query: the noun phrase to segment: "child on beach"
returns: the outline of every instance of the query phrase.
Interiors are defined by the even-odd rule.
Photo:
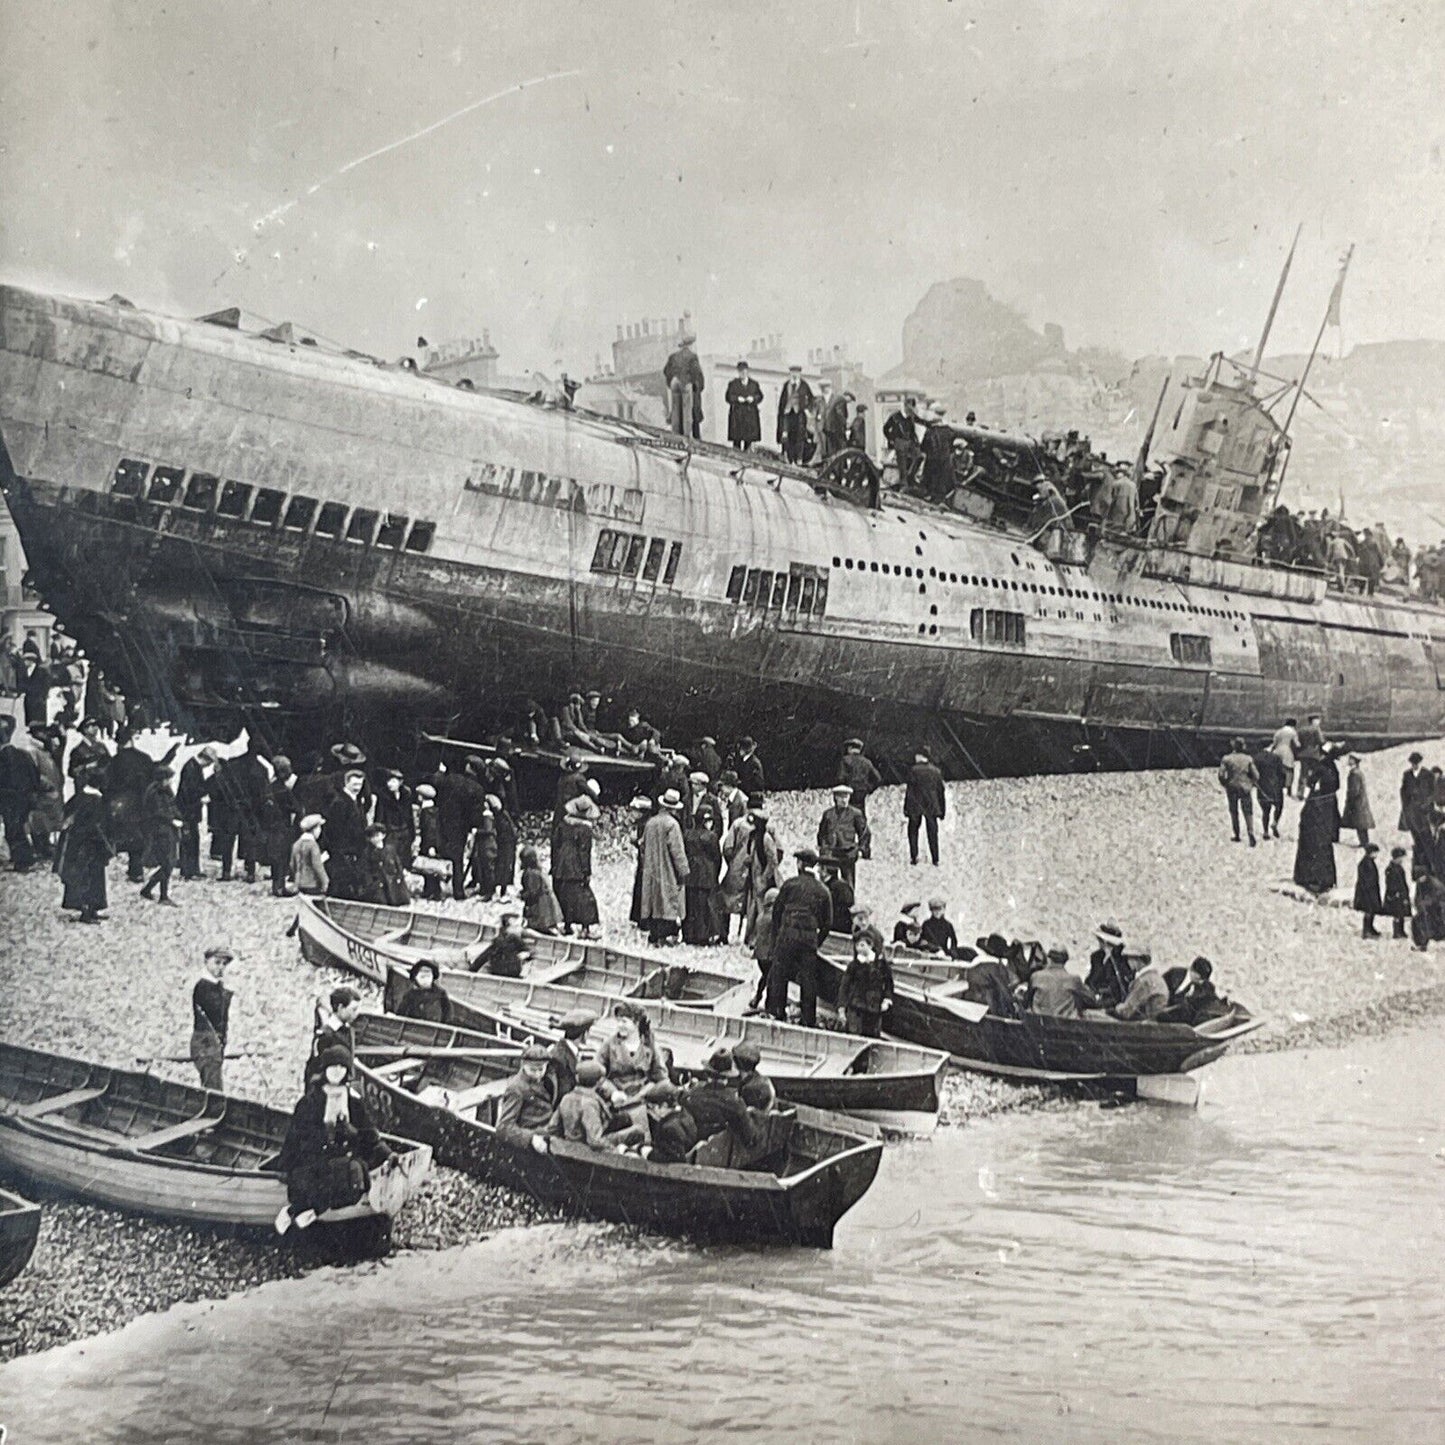
[[[528,845],[521,850],[521,893],[525,927],[539,934],[555,934],[562,923],[562,912],[551,883],[541,867],[538,851],[535,846]]]
[[[1393,920],[1393,939],[1403,939],[1407,936],[1406,923],[1412,912],[1409,884],[1403,860],[1408,855],[1405,847],[1397,846],[1391,849],[1391,862],[1386,866],[1383,914]]]

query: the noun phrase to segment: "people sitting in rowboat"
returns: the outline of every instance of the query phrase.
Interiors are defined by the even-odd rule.
[[[732,1052],[737,1071],[736,1086],[739,1096],[747,1107],[762,1113],[767,1113],[775,1107],[777,1097],[775,1088],[771,1080],[759,1072],[761,1053],[759,1045],[751,1039],[742,1039],[734,1046]]]
[[[919,915],[922,905],[921,900],[905,904],[900,911],[900,917],[894,928],[892,941],[895,946],[900,946],[916,952],[924,951],[922,925]]]
[[[614,1149],[624,1153],[630,1148],[642,1148],[648,1145],[648,1130],[625,1120],[620,1128],[615,1127],[611,1110],[599,1091],[604,1079],[604,1070],[599,1061],[588,1059],[578,1065],[576,1086],[563,1097],[549,1126],[550,1134],[568,1141],[582,1143],[598,1149]]]
[[[523,934],[522,917],[516,911],[502,914],[498,936],[468,965],[471,972],[484,972],[493,976],[513,978],[521,977],[525,963],[532,957],[532,951],[528,948]]]
[[[892,968],[883,951],[874,947],[873,938],[864,933],[857,933],[853,939],[853,955],[840,986],[838,1004],[843,1011],[848,1032],[872,1038],[880,1037],[882,1014],[892,1006],[895,992]]]
[[[1185,1023],[1192,1026],[1231,1014],[1235,1009],[1230,1000],[1218,994],[1212,979],[1213,965],[1207,957],[1195,957],[1187,969],[1168,969],[1163,975],[1170,992],[1169,1006],[1163,1016],[1165,1021]]]
[[[546,1073],[546,1081],[555,1107],[575,1085],[584,1042],[589,1032],[598,1021],[598,1014],[590,1009],[576,1008],[563,1015],[555,1024],[563,1036],[549,1049]]]
[[[729,1048],[715,1050],[707,1062],[705,1075],[693,1083],[684,1094],[683,1104],[695,1121],[699,1139],[705,1139],[724,1130],[728,1131],[736,1142],[748,1149],[755,1148],[762,1140],[762,1127],[739,1095],[734,1057]]]
[[[277,1232],[284,1234],[292,1225],[305,1230],[321,1212],[353,1205],[365,1196],[370,1184],[370,1170],[380,1167],[393,1156],[380,1135],[363,1100],[351,1092],[349,1085],[353,1057],[347,1048],[333,1044],[318,1055],[316,1071],[294,1109],[277,1162],[277,1169],[286,1175],[288,1202],[274,1220]]]
[[[1124,934],[1118,924],[1110,920],[1099,925],[1094,934],[1100,945],[1091,953],[1089,970],[1084,980],[1105,1007],[1113,1007],[1122,1002],[1133,980],[1132,970],[1124,955]]]
[[[1026,989],[1035,972],[1046,964],[1046,949],[1040,940],[1014,940],[1009,944],[1008,961],[1014,979],[1016,996],[1020,989]]]
[[[652,1142],[650,1158],[654,1163],[685,1163],[699,1139],[697,1124],[691,1112],[685,1107],[683,1090],[670,1081],[651,1085],[647,1091]]]
[[[1099,1000],[1083,979],[1068,970],[1069,955],[1067,949],[1055,947],[1047,949],[1045,965],[1033,973],[1029,983],[1026,1006],[1031,1012],[1050,1017],[1075,1019],[1082,1018],[1086,1010],[1100,1008]]]
[[[933,954],[941,954],[948,957],[956,957],[958,952],[958,940],[955,926],[946,916],[946,900],[941,897],[932,897],[928,903],[929,917],[922,922],[920,929],[923,951]]]
[[[325,1003],[318,1001],[315,1013],[311,1053],[306,1066],[304,1077],[308,1086],[318,1069],[320,1056],[329,1048],[340,1046],[350,1055],[354,1052],[355,1043],[353,1025],[356,1018],[361,1011],[360,995],[351,987],[343,986],[331,991]]]
[[[547,1152],[546,1135],[555,1111],[554,1100],[546,1078],[549,1059],[547,1048],[533,1041],[523,1049],[517,1073],[508,1082],[497,1109],[496,1128],[499,1135],[520,1147],[529,1146],[541,1153]]]
[[[1009,957],[1010,945],[1000,934],[993,934],[977,939],[979,955],[965,970],[966,988],[960,996],[964,1001],[982,1004],[997,1018],[1015,1018],[1019,1012],[1015,996],[1016,980],[1013,971],[1005,960]]]
[[[668,1074],[659,1050],[654,1042],[650,1019],[639,1009],[625,1002],[615,1005],[616,1032],[601,1045],[596,1056],[606,1075],[606,1083],[602,1092],[615,1112],[628,1115],[632,1124],[646,1131],[648,1122],[647,1112],[642,1096],[647,1085],[668,1081]]]
[[[413,964],[409,972],[410,986],[395,1011],[401,1016],[449,1026],[454,1019],[450,997],[439,981],[439,967],[433,960],[423,959]]]
[[[1125,958],[1125,963],[1131,968],[1132,980],[1124,999],[1110,1010],[1114,1017],[1126,1021],[1150,1021],[1158,1019],[1169,1006],[1169,990],[1161,971],[1153,961],[1152,952],[1147,945],[1138,945]]]

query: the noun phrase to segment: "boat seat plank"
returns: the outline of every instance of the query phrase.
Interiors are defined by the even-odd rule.
[[[23,1118],[39,1118],[98,1098],[107,1092],[108,1085],[78,1088],[25,1105],[16,1107],[12,1112]]]
[[[125,1141],[127,1147],[136,1151],[154,1150],[179,1139],[211,1130],[220,1122],[220,1116],[203,1114]]]
[[[425,1060],[413,1057],[404,1057],[385,1063],[373,1065],[368,1065],[372,1073],[380,1077],[389,1078],[424,1066]]]
[[[400,928],[384,933],[369,941],[374,946],[401,943],[411,930],[412,924],[409,922]]]

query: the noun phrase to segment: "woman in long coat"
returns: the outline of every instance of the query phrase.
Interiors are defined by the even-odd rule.
[[[1366,781],[1360,769],[1360,758],[1353,754],[1349,756],[1344,809],[1341,818],[1341,827],[1356,830],[1361,848],[1370,842],[1369,831],[1376,826],[1368,797]]]
[[[685,885],[689,875],[683,836],[678,817],[682,809],[682,801],[676,790],[668,789],[659,800],[659,810],[645,825],[642,842],[643,870],[640,916],[652,944],[661,944],[674,938],[685,912]]]
[[[700,809],[690,822],[683,836],[688,872],[685,894],[685,915],[683,925],[683,939],[686,944],[705,946],[714,941],[716,934],[716,901],[722,864],[720,848],[717,837],[705,824],[705,818]]]
[[[639,795],[633,799],[629,806],[633,814],[635,861],[633,886],[629,917],[634,926],[641,928],[643,924],[641,906],[643,878],[643,840],[646,823],[656,810],[653,799],[645,795]]]
[[[565,815],[556,832],[551,861],[551,872],[554,889],[562,912],[564,931],[570,932],[575,926],[585,938],[592,936],[600,921],[597,901],[591,885],[593,829],[600,812],[592,799],[585,794],[569,800],[565,806]]]
[[[1297,848],[1293,874],[1294,882],[1318,896],[1332,890],[1338,882],[1333,848],[1339,834],[1340,820],[1338,805],[1339,774],[1333,755],[1328,752],[1316,765],[1308,793],[1299,816]]]
[[[69,814],[57,863],[57,870],[64,885],[62,908],[79,913],[81,923],[99,923],[99,914],[107,908],[106,866],[114,855],[107,832],[107,807],[91,773],[87,772],[78,779],[79,787],[69,806]]]

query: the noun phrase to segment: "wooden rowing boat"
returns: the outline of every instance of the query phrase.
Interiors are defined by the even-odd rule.
[[[38,1237],[41,1213],[39,1206],[12,1192],[0,1189],[0,1289],[10,1283],[23,1271],[32,1256]]]
[[[274,1167],[289,1121],[288,1113],[262,1104],[159,1078],[0,1042],[0,1163],[22,1176],[92,1201],[142,1213],[205,1223],[269,1227],[286,1201],[286,1183]],[[387,1138],[396,1157],[372,1173],[368,1197],[352,1206],[319,1215],[327,1223],[395,1216],[430,1172],[432,1149],[406,1138]]]
[[[759,1046],[760,1068],[784,1100],[869,1121],[888,1133],[927,1137],[937,1128],[948,1059],[943,1053],[892,1040],[873,1040],[830,1030],[808,1029],[766,1018],[709,1015],[646,1000],[638,1005],[650,1018],[658,1043],[670,1050],[674,1068],[692,1073],[701,1071],[711,1054],[746,1039]],[[504,1039],[553,1041],[561,1036],[557,1020],[574,1008],[588,1008],[600,1016],[587,1043],[594,1049],[616,1029],[609,1017],[618,1000],[605,995],[483,975],[447,975],[443,977],[458,1024],[465,1029]],[[393,1006],[400,998],[403,976],[394,972],[386,994]]]
[[[895,998],[882,1023],[890,1035],[948,1053],[963,1068],[1023,1079],[1132,1087],[1141,1078],[1187,1073],[1220,1058],[1234,1041],[1262,1024],[1238,1006],[1228,1016],[1194,1027],[1180,1023],[1128,1022],[1107,1018],[1066,1019],[1027,1013],[1017,1019],[990,1015],[985,1005],[960,998],[967,986],[967,966],[952,961],[929,961],[918,967],[913,961],[894,959]],[[848,962],[829,949],[820,955],[819,998],[834,1006]]]
[[[406,969],[423,957],[446,967],[465,967],[498,935],[496,926],[434,913],[338,899],[300,899],[297,930],[303,955],[315,965],[344,968],[381,983],[390,964]],[[618,950],[602,942],[527,933],[527,943],[532,952],[529,978],[628,998],[664,998],[680,1006],[740,1014],[749,997],[748,984],[730,976],[643,953]]]
[[[700,1239],[831,1246],[836,1223],[870,1188],[879,1166],[883,1145],[839,1128],[836,1117],[789,1103],[760,1118],[766,1134],[760,1147],[746,1152],[725,1132],[698,1143],[688,1164],[669,1164],[553,1138],[541,1154],[526,1141],[501,1135],[494,1126],[499,1099],[517,1065],[486,1050],[436,1052],[423,1045],[420,1057],[392,1047],[363,1046],[359,1032],[356,1058],[359,1088],[378,1123],[429,1142],[439,1162],[576,1215]],[[431,1037],[437,1026],[423,1025],[402,1034]]]
[[[760,1070],[772,1080],[780,1097],[790,1102],[864,1118],[895,1134],[928,1135],[937,1126],[947,1056],[940,1052],[890,1040],[871,1040],[840,1032],[804,1028],[761,1017],[723,1016],[650,1000],[632,1000],[649,1016],[658,1042],[672,1051],[674,1067],[699,1072],[714,1051],[748,1038],[760,1048]],[[466,1029],[507,1038],[541,1038],[550,1041],[560,1037],[557,1020],[572,1009],[587,1008],[600,1015],[592,1036],[595,1047],[616,1028],[609,1019],[618,1001],[613,995],[526,979],[504,979],[481,973],[444,972],[440,981],[451,999],[456,1022]],[[386,990],[387,1008],[394,1010],[407,989],[406,975],[393,966]]]

